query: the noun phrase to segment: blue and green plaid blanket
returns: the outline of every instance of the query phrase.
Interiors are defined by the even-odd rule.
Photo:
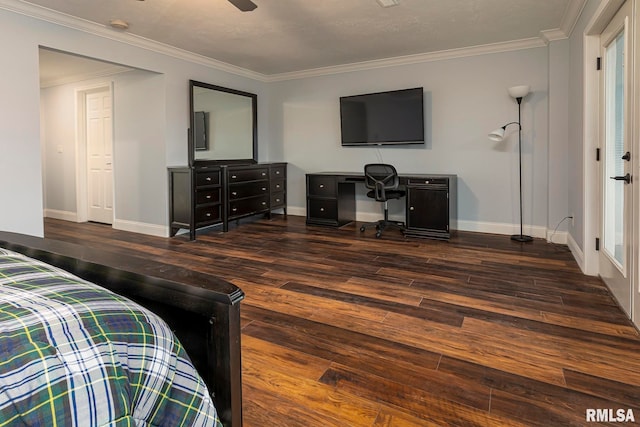
[[[154,314],[134,303],[105,289],[78,278],[62,270],[13,252],[0,248],[0,426],[114,426],[222,426],[205,385],[188,358],[185,351],[166,324]]]

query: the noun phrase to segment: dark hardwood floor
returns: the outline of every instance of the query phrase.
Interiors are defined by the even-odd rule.
[[[403,237],[393,230],[376,240],[373,230],[360,234],[357,223],[338,229],[305,226],[304,218],[290,216],[244,224],[226,233],[215,231],[199,234],[197,241],[189,242],[186,237],[159,238],[113,230],[108,226],[45,220],[45,237],[75,242],[217,275],[241,287],[247,294],[242,306],[243,417],[245,426],[554,426],[587,425],[587,409],[630,410],[640,423],[640,338],[600,279],[583,275],[566,247],[537,240],[529,244],[514,243],[506,236],[460,232],[448,242]]]

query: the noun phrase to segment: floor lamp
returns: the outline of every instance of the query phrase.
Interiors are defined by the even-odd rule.
[[[506,127],[512,124],[517,124],[519,128],[519,141],[518,145],[519,163],[519,198],[520,220],[520,234],[512,235],[510,239],[520,242],[529,242],[533,241],[533,237],[523,234],[523,212],[522,189],[522,137],[521,114],[521,103],[523,98],[529,93],[530,89],[529,85],[520,85],[509,88],[508,91],[510,96],[515,99],[518,105],[518,122],[511,122],[493,131],[489,135],[489,139],[495,141],[499,142],[503,140]]]

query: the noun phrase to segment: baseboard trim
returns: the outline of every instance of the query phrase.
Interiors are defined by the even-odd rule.
[[[73,222],[78,222],[78,217],[76,212],[65,211],[52,209],[45,209],[43,215],[45,218],[49,218],[63,220]]]
[[[476,221],[458,220],[455,229],[462,231],[469,231],[494,234],[508,235],[519,234],[519,225],[513,224]],[[538,226],[533,226],[525,225],[523,229],[524,234],[539,238],[548,238],[548,230],[546,227]]]
[[[595,274],[591,274],[586,271],[585,264],[585,260],[584,253],[576,242],[571,234],[568,234],[567,241],[567,245],[571,252],[578,265],[583,273],[589,275],[597,275]]]
[[[452,229],[456,230],[505,235],[519,234],[519,225],[513,224],[476,221],[457,220],[456,223],[451,225]],[[537,238],[543,238],[552,243],[561,244],[566,244],[568,233],[563,231],[562,232],[554,231],[542,226],[524,226],[524,233]],[[380,219],[380,214],[363,212],[356,213],[356,220],[363,222],[372,222]],[[306,209],[299,207],[288,207],[288,214],[296,216],[306,216]],[[392,217],[390,219],[400,221],[404,221],[404,216]]]
[[[160,225],[125,220],[121,220],[115,219],[112,227],[115,229],[125,231],[132,232],[160,237],[169,237],[169,227]]]

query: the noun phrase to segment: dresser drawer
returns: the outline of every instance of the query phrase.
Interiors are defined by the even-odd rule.
[[[251,181],[268,179],[268,168],[253,168],[249,169],[228,170],[228,177],[229,183]]]
[[[220,185],[220,170],[206,171],[202,171],[198,170],[196,173],[196,186]]]
[[[229,202],[229,218],[233,218],[239,216],[247,215],[260,212],[267,211],[269,207],[269,197],[267,193],[266,195],[252,198],[232,201]]]
[[[211,203],[216,203],[220,202],[220,188],[214,188],[212,189],[202,189],[196,190],[196,204],[199,205]]]
[[[276,208],[285,205],[285,193],[283,192],[275,192],[277,193],[272,193],[271,198],[271,208]]]
[[[282,178],[283,180],[286,176],[286,165],[281,165],[283,166],[275,166],[271,167],[270,171],[270,175],[271,179],[277,179]]]
[[[308,199],[308,219],[317,219],[333,221],[337,221],[338,217],[337,206],[337,201],[330,199]]]
[[[254,182],[241,183],[229,185],[229,200],[233,200],[265,194],[268,194],[269,190],[267,182],[254,181]]]
[[[333,176],[311,175],[307,175],[308,180],[307,182],[308,186],[307,191],[308,195],[313,196],[332,197],[336,197],[337,193],[336,188],[337,188],[335,179]]]
[[[284,191],[285,189],[285,181],[281,179],[276,179],[278,180],[272,180],[271,183],[271,192],[275,192]]]
[[[197,226],[207,223],[219,222],[221,219],[221,214],[220,205],[213,205],[211,206],[207,206],[197,207],[195,211],[195,222]]]

